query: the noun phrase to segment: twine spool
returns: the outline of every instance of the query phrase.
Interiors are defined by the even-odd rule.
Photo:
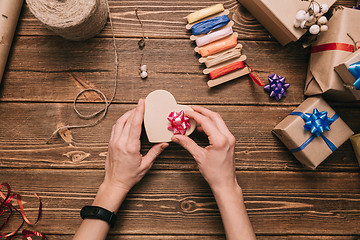
[[[44,24],[50,30],[68,40],[79,41],[91,38],[98,34],[104,27],[107,21],[108,14],[106,0],[25,0],[34,16]]]

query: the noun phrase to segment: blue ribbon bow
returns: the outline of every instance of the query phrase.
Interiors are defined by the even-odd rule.
[[[356,79],[354,83],[354,86],[356,90],[360,90],[360,61],[359,61],[355,63],[350,65],[348,69],[348,70],[355,78]]]
[[[335,113],[333,117],[329,118],[327,115],[327,111],[325,111],[319,112],[315,107],[312,114],[299,112],[293,112],[289,114],[291,115],[295,115],[301,117],[305,122],[305,123],[304,127],[305,131],[310,131],[313,135],[308,139],[300,146],[299,147],[294,149],[290,149],[291,152],[297,152],[302,150],[312,141],[317,137],[322,137],[325,142],[332,151],[335,151],[337,148],[330,140],[322,134],[326,131],[330,131],[330,125],[334,122],[339,118],[338,114]]]

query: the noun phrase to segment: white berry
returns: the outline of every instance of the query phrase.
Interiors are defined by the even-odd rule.
[[[318,20],[318,24],[326,24],[327,22],[327,18],[324,16],[320,17]]]
[[[321,7],[321,12],[324,13],[325,13],[329,10],[329,6],[326,4],[322,4]]]
[[[310,8],[313,10],[315,15],[319,13],[320,12],[320,8],[318,4],[314,3],[313,3]]]
[[[296,20],[301,21],[305,20],[305,13],[301,13],[303,12],[299,13],[299,11],[296,15]]]
[[[294,26],[295,28],[299,28],[301,23],[300,21],[296,20],[294,22]]]
[[[309,30],[310,33],[314,35],[318,34],[320,31],[320,26],[318,25],[312,25]]]
[[[323,25],[320,27],[320,31],[323,32],[327,31],[328,30],[328,26],[327,25]]]
[[[146,73],[147,69],[147,65],[142,65],[140,68],[141,71],[145,71]]]
[[[305,20],[309,22],[313,20],[314,16],[309,14],[310,13],[306,13],[305,16]]]
[[[300,26],[302,29],[305,28],[306,20],[305,20],[301,22]]]
[[[306,13],[306,11],[304,10],[300,10],[296,13],[298,14],[305,15]]]
[[[142,71],[140,75],[140,77],[144,79],[147,78],[148,74],[146,71]]]

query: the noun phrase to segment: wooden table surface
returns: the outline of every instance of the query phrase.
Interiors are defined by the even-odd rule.
[[[42,199],[44,207],[41,221],[33,228],[48,235],[49,239],[70,239],[80,224],[79,212],[81,207],[91,203],[104,174],[104,162],[112,124],[125,112],[134,107],[138,99],[157,89],[169,90],[181,104],[198,104],[220,113],[237,140],[235,154],[238,179],[243,189],[247,209],[258,239],[316,239],[347,240],[360,238],[360,181],[359,168],[349,140],[344,144],[314,171],[306,170],[271,132],[272,128],[291,112],[304,100],[303,89],[310,52],[296,43],[283,47],[235,0],[221,1],[229,11],[249,63],[264,81],[271,72],[283,75],[291,85],[287,97],[278,103],[246,76],[210,90],[206,85],[207,77],[201,73],[203,68],[193,50],[194,44],[189,39],[190,33],[185,30],[185,16],[194,11],[218,3],[214,0],[203,1],[187,0],[122,1],[109,0],[111,8],[120,60],[119,81],[116,97],[105,120],[95,127],[70,131],[75,140],[72,146],[57,138],[46,145],[47,140],[59,124],[76,124],[87,122],[77,118],[72,109],[72,102],[77,93],[88,86],[98,88],[110,97],[113,85],[114,63],[110,24],[96,38],[83,42],[70,42],[59,37],[44,28],[31,14],[28,7],[24,4],[17,31],[0,91],[0,182],[9,182],[14,192],[24,195],[26,213],[33,219],[36,214],[38,204],[33,195],[35,191]],[[140,183],[133,188],[119,211],[117,224],[109,239],[224,239],[224,231],[218,209],[209,187],[198,171],[195,163],[190,154],[176,144],[172,144],[157,160],[152,169]],[[330,103],[354,132],[360,132],[360,113],[359,104]],[[141,36],[141,29],[134,13],[137,7],[144,26],[145,36],[150,38],[146,42],[143,62],[148,65],[149,78],[145,80],[139,79],[138,70],[141,53],[137,44]],[[94,94],[87,94],[84,100],[89,103],[78,106],[84,112],[91,112],[104,106]],[[208,140],[203,134],[196,133],[191,136],[202,146],[206,146]],[[147,151],[151,145],[143,133],[142,140],[143,152]],[[356,0],[339,0],[336,5],[353,6]],[[84,159],[79,158],[73,151],[82,151]]]

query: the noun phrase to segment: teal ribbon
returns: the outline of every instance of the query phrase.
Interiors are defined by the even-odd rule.
[[[291,152],[297,152],[302,150],[307,147],[307,145],[311,143],[316,137],[321,137],[332,151],[335,151],[337,148],[330,140],[322,134],[326,131],[330,131],[330,125],[334,122],[339,118],[338,114],[335,113],[333,117],[329,118],[327,115],[327,111],[325,111],[319,112],[315,107],[312,114],[299,112],[293,112],[289,114],[301,117],[305,122],[304,129],[306,131],[310,131],[313,135],[307,139],[302,145],[294,149],[290,149]]]
[[[356,90],[360,90],[360,61],[359,61],[355,63],[350,65],[348,69],[348,70],[355,78],[356,79],[354,83],[354,86]]]

